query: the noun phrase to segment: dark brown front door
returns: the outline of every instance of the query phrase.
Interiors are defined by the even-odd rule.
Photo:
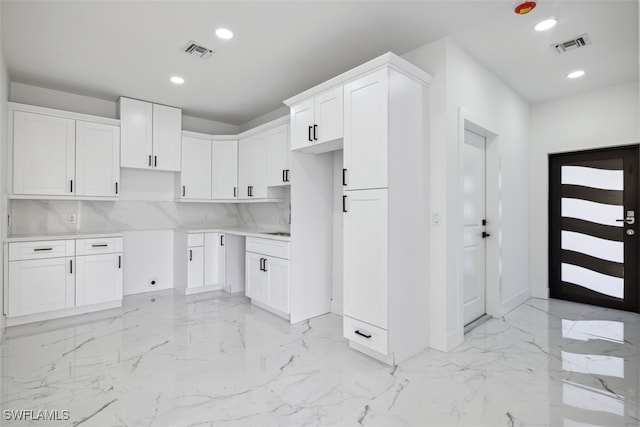
[[[639,258],[638,249],[639,224],[638,199],[639,180],[638,169],[638,146],[597,150],[551,155],[549,159],[549,227],[549,284],[551,297],[630,311],[638,312],[640,307],[638,287]]]

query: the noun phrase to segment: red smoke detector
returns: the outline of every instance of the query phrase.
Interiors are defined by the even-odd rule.
[[[528,13],[533,10],[536,6],[536,2],[534,1],[526,1],[517,5],[514,11],[516,14],[523,15]]]

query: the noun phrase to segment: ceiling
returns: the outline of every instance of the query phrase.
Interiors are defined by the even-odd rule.
[[[283,100],[385,52],[392,51],[400,55],[445,36],[450,37],[532,104],[594,88],[638,80],[638,0],[541,0],[529,15],[519,16],[512,12],[518,1],[447,0],[405,1],[124,1],[23,1],[2,0],[2,45],[12,81],[112,100],[122,95],[184,108],[185,114],[239,125],[282,106]],[[561,55],[555,54],[549,45],[588,32],[592,45]],[[217,51],[208,60],[200,60],[182,53],[181,49],[190,39]],[[551,16],[560,21],[555,28],[543,33],[532,31],[536,22]],[[215,38],[213,29],[226,26],[235,32],[235,38],[226,41]],[[564,75],[577,68],[585,69],[584,78],[569,81]],[[173,74],[184,77],[185,83],[179,87],[168,81]]]

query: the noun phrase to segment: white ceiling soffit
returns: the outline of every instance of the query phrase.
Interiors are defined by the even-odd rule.
[[[241,124],[282,106],[283,100],[387,51],[403,54],[444,36],[450,37],[530,102],[534,103],[590,89],[638,79],[638,0],[562,1],[539,1],[536,9],[524,17],[514,14],[515,1],[286,1],[230,2],[208,1],[67,1],[22,1],[2,0],[2,43],[12,81],[114,100],[123,95],[181,107],[188,114],[235,124]],[[589,35],[592,44],[558,56],[550,45],[585,33]],[[185,55],[181,50],[188,41],[194,41],[216,52],[205,61]],[[535,23],[552,16],[560,21],[556,27],[542,34],[532,30]],[[213,35],[217,27],[228,27],[236,34],[232,40],[220,40]],[[567,81],[566,74],[578,67],[588,72],[581,80]],[[180,86],[171,85],[168,78],[175,75],[183,76],[186,82]]]

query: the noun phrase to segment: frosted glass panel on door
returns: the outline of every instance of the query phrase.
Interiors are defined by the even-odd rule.
[[[561,239],[562,258],[561,263],[561,279],[564,283],[579,286],[615,298],[624,299],[624,223],[620,220],[624,218],[623,194],[624,186],[623,163],[622,159],[601,160],[561,166],[561,184],[562,188],[561,209],[562,224]]]

